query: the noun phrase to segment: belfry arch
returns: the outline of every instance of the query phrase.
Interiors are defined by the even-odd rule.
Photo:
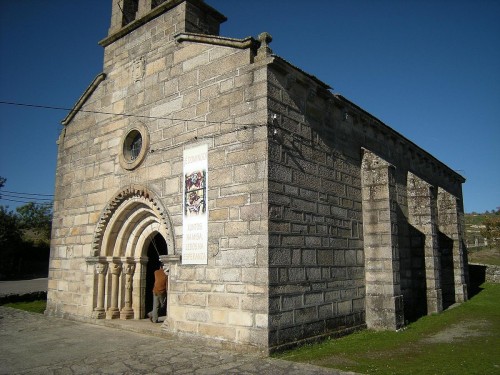
[[[168,214],[155,194],[145,187],[137,185],[133,185],[119,191],[110,201],[102,213],[94,234],[93,245],[93,256],[87,258],[87,264],[92,267],[92,280],[91,285],[93,286],[92,317],[99,319],[142,319],[145,314],[146,283],[147,265],[150,260],[158,263],[159,259],[148,259],[148,248],[152,245],[156,246],[154,239],[160,236],[164,240],[163,253],[157,255],[175,255],[172,227]]]

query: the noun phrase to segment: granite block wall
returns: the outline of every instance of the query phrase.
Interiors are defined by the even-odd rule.
[[[129,1],[134,16],[124,21],[119,2],[113,2],[110,34],[100,42],[104,49],[104,67],[65,119],[59,142],[47,314],[84,319],[144,319],[150,242],[159,235],[165,248],[162,258],[169,272],[168,311],[162,329],[182,335],[190,335],[270,351],[364,328],[400,329],[405,323],[467,299],[467,261],[463,241],[463,207],[461,185],[465,179],[425,151],[311,75],[271,53],[271,35],[262,32],[257,39],[218,38],[219,25],[226,18],[201,0]],[[201,144],[208,145],[208,261],[207,265],[182,265],[183,185],[183,150]],[[126,142],[133,132],[141,133],[142,149],[136,160],[125,160]]]

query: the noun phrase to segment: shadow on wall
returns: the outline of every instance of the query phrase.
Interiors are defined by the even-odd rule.
[[[469,282],[468,293],[469,299],[476,295],[482,291],[481,285],[485,282],[486,278],[486,266],[482,265],[473,265],[469,264]]]
[[[427,305],[427,292],[425,256],[425,235],[411,224],[406,223],[408,228],[409,246],[409,253],[407,259],[401,259],[401,273],[407,273],[411,277],[404,279],[406,286],[409,290],[403,289],[404,294],[409,292],[410,301],[404,305],[405,311],[405,319],[411,322],[415,321],[422,317],[427,315],[428,306]],[[401,276],[402,288],[403,286],[403,276]]]
[[[455,291],[453,253],[453,240],[443,233],[439,231],[438,234],[438,240],[441,259],[441,284],[443,300],[443,309],[445,310],[456,302]]]

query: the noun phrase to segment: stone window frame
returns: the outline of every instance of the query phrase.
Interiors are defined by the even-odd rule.
[[[136,123],[129,127],[123,135],[120,143],[121,147],[119,158],[120,164],[124,170],[133,170],[139,166],[145,159],[150,142],[149,132],[145,125],[141,123]],[[139,135],[142,141],[140,151],[135,156],[130,148],[134,143]]]

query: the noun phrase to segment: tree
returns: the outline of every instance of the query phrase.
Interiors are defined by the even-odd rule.
[[[22,239],[22,234],[19,225],[19,221],[17,215],[13,212],[7,210],[4,206],[0,206],[0,256],[2,260],[0,263],[0,280],[5,278],[5,276],[18,271],[18,254],[24,250],[24,243]]]
[[[20,228],[26,231],[31,230],[38,236],[41,241],[48,243],[50,240],[51,225],[52,217],[52,204],[49,203],[45,204],[38,204],[31,202],[16,208],[19,219]]]
[[[52,204],[38,204],[31,202],[17,208],[15,212],[8,210],[8,208],[0,205],[0,280],[39,277],[43,277],[47,275],[49,255],[50,251],[50,239],[52,212]],[[0,189],[4,187],[6,179],[0,176]]]
[[[4,206],[0,206],[0,249],[9,249],[13,248],[21,242],[21,232],[19,226],[19,222],[17,217],[15,213],[7,210]]]
[[[487,239],[490,247],[494,244],[498,243],[500,240],[500,217],[495,216],[491,216],[486,218],[483,223],[485,227],[481,230],[481,234]]]

